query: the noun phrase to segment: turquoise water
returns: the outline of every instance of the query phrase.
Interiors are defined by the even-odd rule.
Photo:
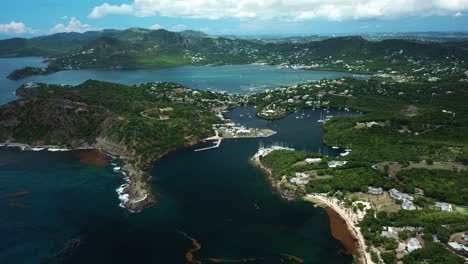
[[[346,73],[296,70],[292,69],[281,69],[273,66],[255,65],[204,66],[189,66],[169,68],[153,69],[109,70],[85,70],[65,71],[43,76],[33,76],[17,81],[11,81],[4,78],[13,70],[27,66],[40,66],[42,59],[38,58],[26,58],[18,59],[0,59],[0,105],[16,98],[13,93],[21,84],[29,82],[38,82],[75,85],[90,79],[128,84],[136,84],[157,81],[167,81],[176,82],[189,87],[203,90],[224,91],[231,93],[251,93],[281,86],[316,81],[326,78],[333,79],[344,77],[368,78],[368,77]]]
[[[158,161],[150,171],[154,178],[152,185],[157,194],[158,204],[138,214],[131,214],[119,207],[115,190],[122,182],[120,176],[112,172],[112,168],[97,168],[80,164],[73,152],[29,152],[0,148],[0,236],[0,263],[135,263],[186,263],[185,254],[194,245],[179,232],[184,232],[201,243],[202,249],[194,253],[195,258],[205,263],[211,263],[209,258],[236,260],[252,258],[251,263],[296,263],[287,259],[284,254],[297,256],[307,263],[333,264],[351,263],[351,257],[343,254],[342,245],[331,236],[328,217],[325,211],[306,202],[289,202],[282,199],[270,186],[263,172],[248,161],[260,144],[267,145],[280,143],[299,149],[312,151],[323,150],[333,152],[321,143],[323,133],[320,124],[316,122],[323,110],[304,110],[277,121],[265,121],[253,117],[255,109],[251,107],[240,107],[231,112],[231,117],[245,125],[276,129],[279,133],[267,139],[226,139],[218,149],[202,152],[193,152],[196,147],[171,154]],[[330,115],[356,114],[338,110],[330,110]],[[80,239],[79,247],[71,247],[73,239]]]

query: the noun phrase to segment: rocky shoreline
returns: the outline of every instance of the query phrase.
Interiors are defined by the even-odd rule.
[[[121,174],[124,181],[125,182],[116,189],[120,202],[119,205],[133,213],[140,212],[156,203],[156,196],[151,188],[150,184],[152,177],[143,170],[148,166],[142,168],[136,165],[132,162],[134,159],[132,154],[127,150],[125,146],[107,140],[103,138],[98,137],[95,144],[91,145],[84,145],[71,147],[67,146],[49,145],[32,145],[21,143],[5,142],[7,143],[0,143],[0,147],[8,147],[19,148],[23,151],[41,151],[45,150],[53,152],[62,151],[92,150],[98,152],[108,158],[121,161],[124,164],[120,167],[114,166],[114,172]],[[189,148],[200,143],[210,141],[209,138],[198,141],[189,142],[186,146],[168,151],[162,154],[159,159],[171,153]]]
[[[280,183],[274,180],[273,175],[271,169],[268,168],[262,164],[260,160],[256,159],[252,160],[255,165],[259,166],[262,170],[266,172],[268,180],[273,188],[281,195],[281,197],[289,201],[298,200],[300,197],[295,194],[294,192],[282,189],[280,186]]]
[[[118,152],[116,147],[106,147],[102,144],[98,144],[93,146],[81,146],[73,147],[53,145],[30,145],[22,143],[11,143],[0,143],[0,147],[6,147],[19,148],[23,151],[41,151],[45,150],[53,152],[85,150],[91,150],[98,151],[109,158],[122,160],[125,164],[121,169],[117,170],[114,167],[114,172],[120,172],[122,175],[126,183],[124,189],[122,184],[118,189],[122,189],[119,193],[119,198],[122,206],[132,212],[139,212],[152,205],[156,202],[155,196],[152,192],[148,184],[151,179],[143,170],[129,163],[129,156],[122,152]]]

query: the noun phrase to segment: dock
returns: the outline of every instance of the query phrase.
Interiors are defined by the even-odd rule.
[[[196,152],[208,150],[218,148],[220,145],[222,141],[222,138],[219,138],[215,145],[210,147],[203,148],[194,150]]]

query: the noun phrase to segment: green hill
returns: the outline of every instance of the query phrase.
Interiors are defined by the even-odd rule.
[[[424,65],[437,63],[443,65],[447,57],[462,61],[467,61],[468,51],[466,42],[449,43],[396,39],[385,40],[377,42],[370,41],[358,36],[331,38],[323,40],[297,43],[287,42],[271,43],[259,40],[233,39],[209,36],[204,33],[195,31],[171,32],[163,29],[153,30],[138,28],[131,28],[123,31],[108,30],[99,32],[75,33],[64,33],[31,39],[13,39],[0,41],[0,56],[50,56],[54,58],[49,64],[50,68],[46,73],[63,70],[90,68],[113,68],[162,67],[188,65],[208,65],[261,63],[290,66],[313,65],[314,69],[372,73],[382,69],[383,65],[391,65],[393,69],[409,70],[408,62],[415,62]],[[18,77],[36,74],[29,69],[12,75]],[[352,71],[349,65],[356,66]]]

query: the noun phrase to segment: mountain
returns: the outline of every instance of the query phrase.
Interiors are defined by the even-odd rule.
[[[180,66],[185,65],[209,65],[262,63],[287,66],[310,65],[317,69],[349,71],[349,65],[358,64],[356,72],[377,72],[384,63],[391,63],[394,69],[407,68],[408,61],[416,61],[420,64],[435,63],[443,63],[446,57],[457,58],[461,61],[466,61],[468,51],[466,42],[435,42],[399,39],[392,39],[380,41],[371,41],[359,36],[351,36],[331,38],[318,41],[269,41],[227,38],[210,36],[202,32],[194,31],[171,32],[163,29],[153,30],[138,28],[131,28],[123,31],[110,30],[81,33],[65,33],[31,39],[13,39],[0,41],[0,56],[51,56],[55,58],[49,64],[49,70],[40,72],[46,74],[54,71],[90,68],[134,68]],[[35,74],[40,71],[23,69],[10,75],[17,78]]]
[[[115,30],[104,30],[102,31],[91,31],[83,33],[77,33],[73,32],[69,33],[59,33],[51,35],[37,37],[29,39],[21,38],[15,38],[3,40],[0,40],[0,57],[14,57],[37,56],[50,57],[59,56],[80,49],[85,45],[101,37],[113,37],[121,31]]]
[[[186,31],[182,31],[179,33],[185,36],[194,37],[205,37],[209,36],[209,35],[201,31],[189,30],[184,30]]]

